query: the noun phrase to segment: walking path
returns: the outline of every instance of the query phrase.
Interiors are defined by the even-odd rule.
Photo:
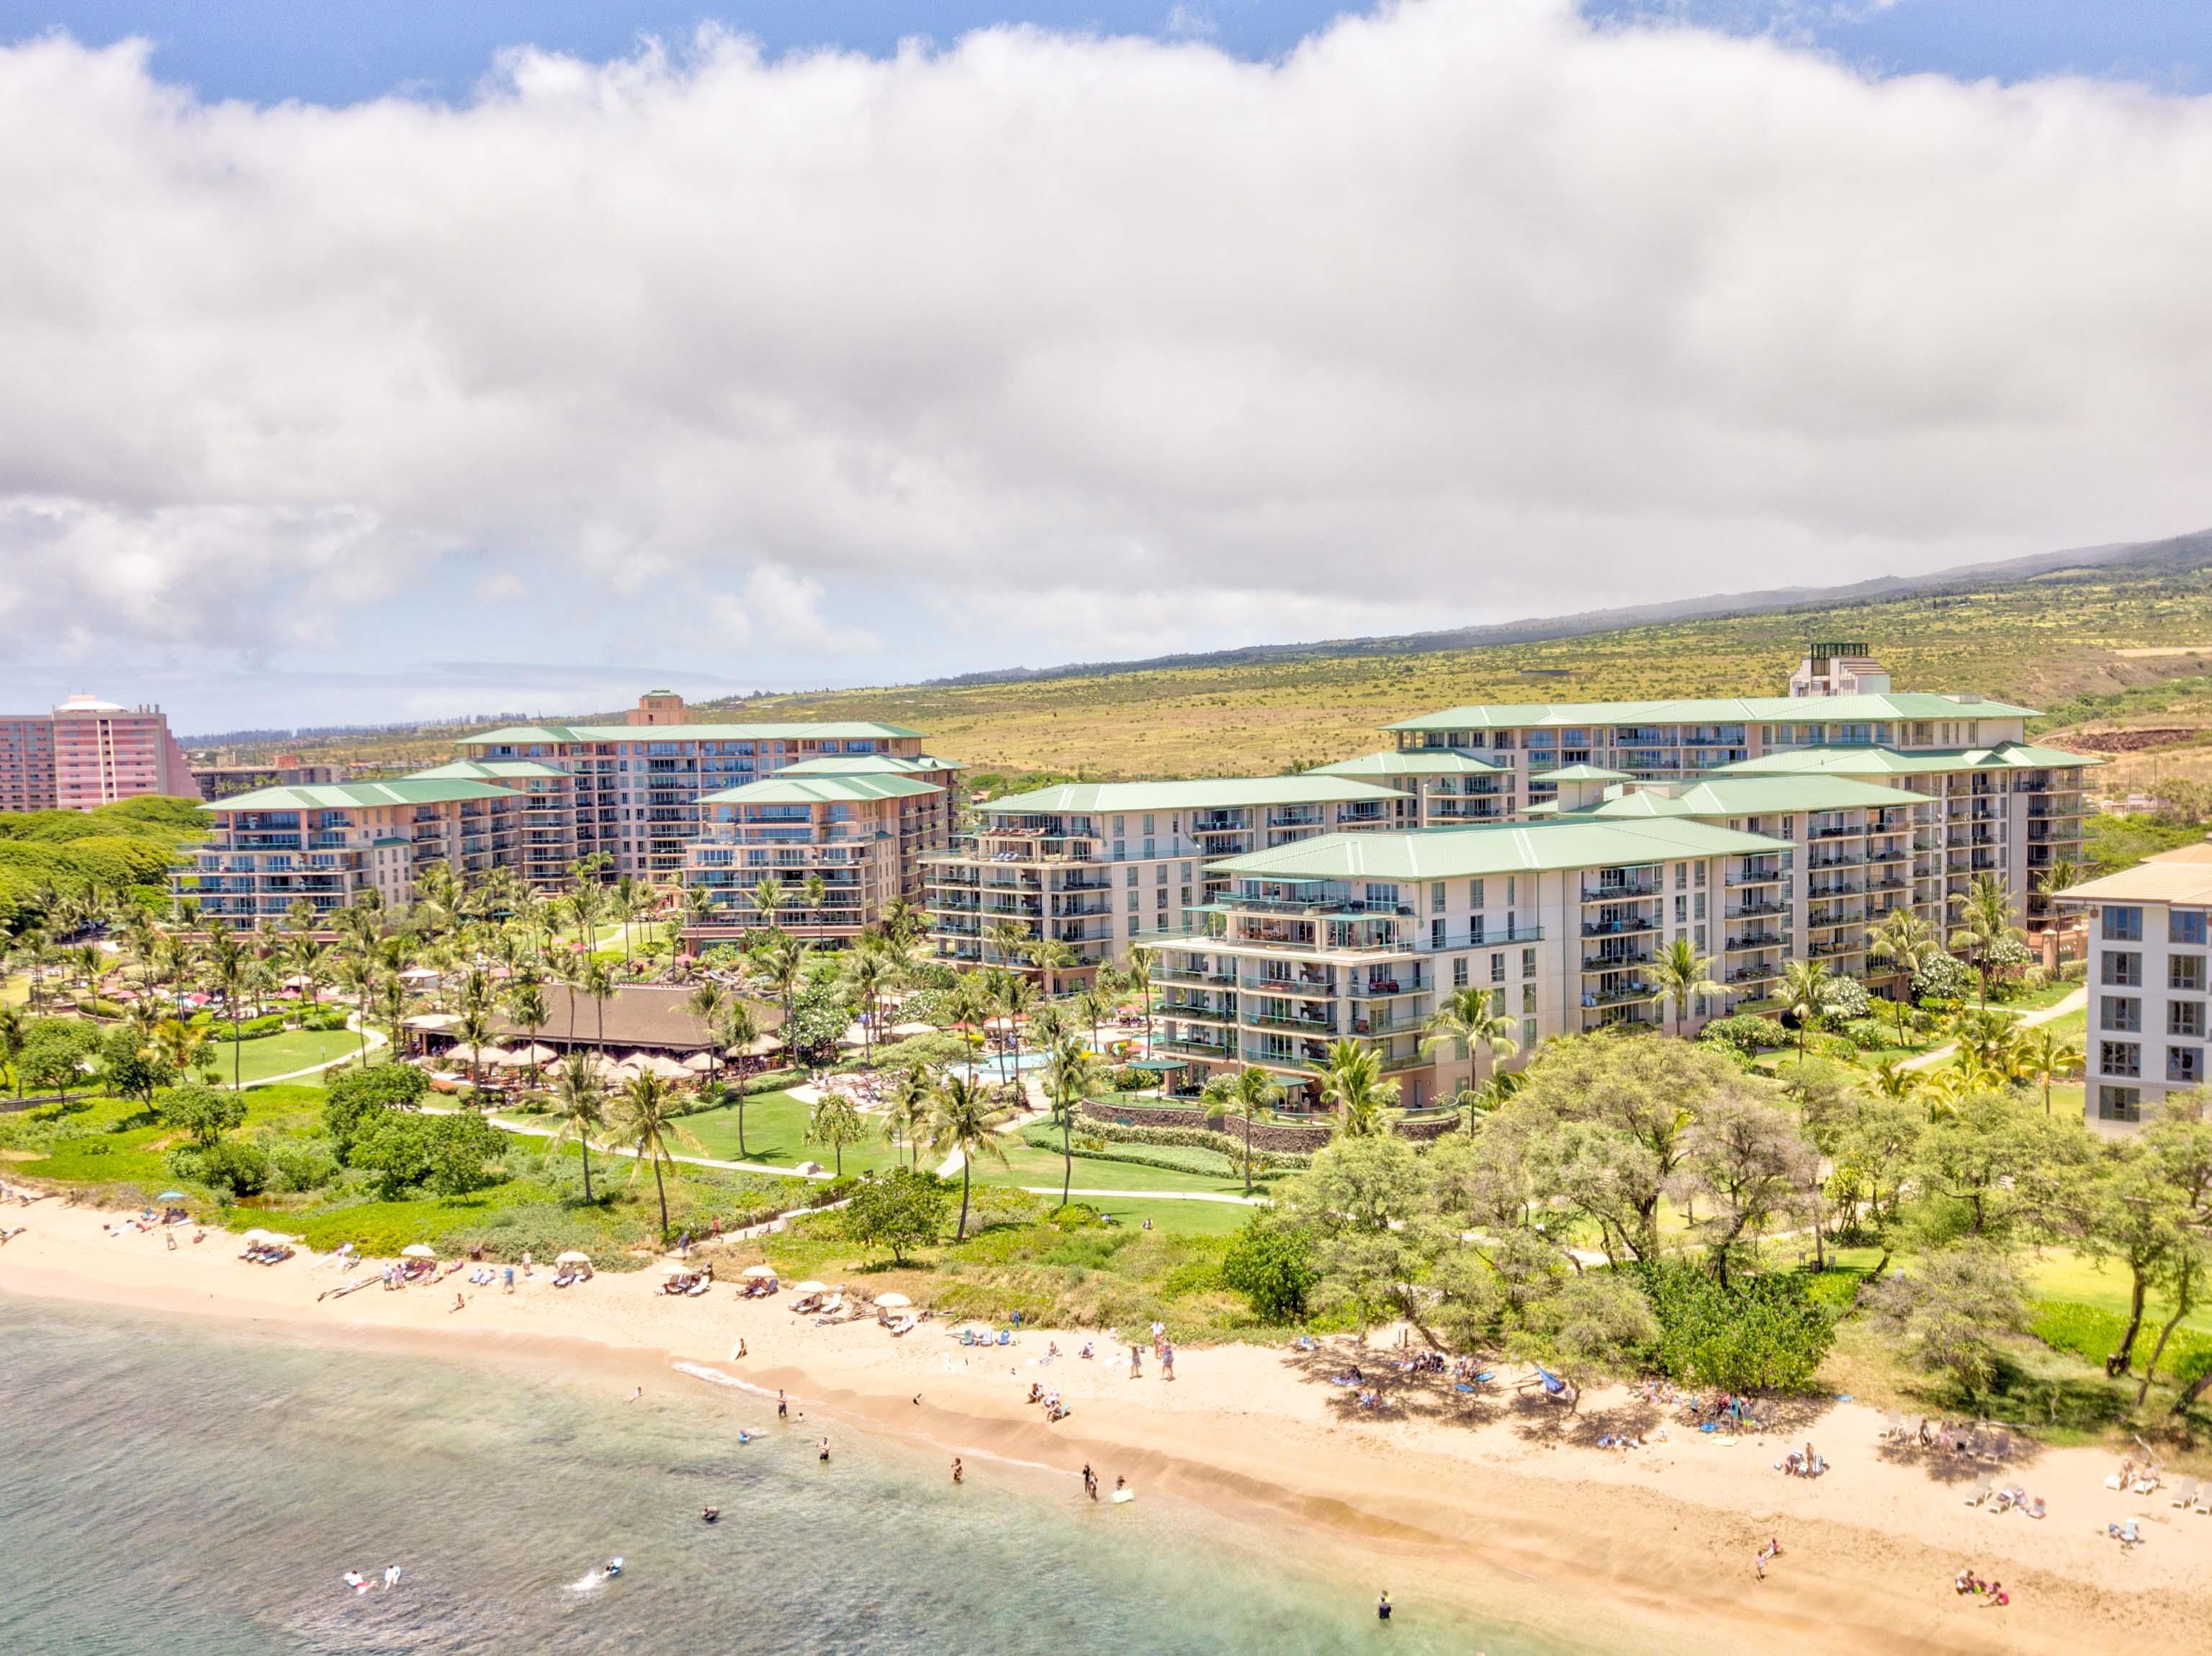
[[[314,1075],[357,1061],[365,1061],[358,1047],[356,1051],[319,1064],[290,1072],[258,1078],[255,1082],[244,1083],[238,1090],[246,1090],[253,1088],[291,1081]],[[388,1038],[372,1028],[368,1031],[368,1051],[373,1052],[389,1045]],[[349,1028],[359,1033],[358,1024],[349,1024]]]
[[[2017,1021],[2018,1027],[2026,1028],[2056,1021],[2070,1013],[2086,1009],[2087,996],[2086,985],[2073,991],[2059,1001],[2046,1008],[2021,1015]],[[1914,1058],[1905,1060],[1899,1066],[1903,1070],[1916,1071],[1931,1068],[1955,1054],[1959,1044],[1954,1040]]]

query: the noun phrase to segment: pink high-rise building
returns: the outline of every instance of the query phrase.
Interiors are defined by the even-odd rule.
[[[158,707],[129,708],[82,694],[70,698],[47,715],[0,716],[0,811],[61,808],[83,810],[148,793],[195,798],[198,792],[186,756],[168,730],[165,716]]]

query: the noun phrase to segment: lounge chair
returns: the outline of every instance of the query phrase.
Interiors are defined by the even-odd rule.
[[[2169,1506],[2186,1511],[2196,1504],[2199,1486],[2196,1477],[2183,1478],[2177,1487],[2175,1495]]]
[[[1901,1438],[1906,1434],[1902,1416],[1898,1411],[1891,1410],[1886,1414],[1883,1436],[1893,1439]]]
[[[1965,1504],[1975,1507],[1982,1506],[1990,1495],[1993,1480],[1989,1474],[1984,1473],[1978,1477],[1972,1495],[1966,1499]]]

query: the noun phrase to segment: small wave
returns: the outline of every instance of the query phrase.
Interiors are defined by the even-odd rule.
[[[711,1384],[738,1389],[764,1398],[775,1395],[770,1390],[744,1380],[739,1378],[701,1364],[678,1361],[671,1364],[674,1369]]]
[[[595,1569],[588,1572],[576,1581],[568,1585],[565,1590],[572,1592],[583,1593],[594,1591],[608,1579],[602,1570]]]

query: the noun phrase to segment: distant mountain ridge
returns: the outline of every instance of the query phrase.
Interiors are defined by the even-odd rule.
[[[929,687],[965,687],[1182,668],[1224,667],[1295,659],[1422,653],[1493,645],[1537,642],[1674,622],[1709,620],[1909,595],[1934,595],[2021,583],[2077,571],[2100,574],[2130,569],[2150,574],[2212,567],[2212,529],[2158,541],[2075,549],[1942,570],[1922,576],[1886,576],[1834,587],[1799,587],[1713,596],[1474,627],[1383,637],[1362,637],[1284,645],[1262,645],[1121,661],[1000,669],[924,681]]]

